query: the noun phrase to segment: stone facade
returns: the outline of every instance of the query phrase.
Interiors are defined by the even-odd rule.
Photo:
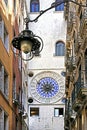
[[[64,119],[65,105],[62,101],[62,100],[64,97],[64,92],[63,95],[59,97],[61,98],[57,97],[59,99],[59,100],[51,102],[51,98],[45,101],[45,100],[46,99],[39,96],[39,98],[36,90],[37,82],[46,77],[53,77],[56,81],[59,77],[59,83],[62,79],[63,87],[65,90],[65,86],[64,82],[65,78],[63,77],[61,73],[64,71],[65,71],[65,67],[64,62],[65,64],[65,60],[64,56],[56,56],[55,52],[56,44],[59,41],[64,42],[62,43],[66,44],[66,24],[64,16],[64,11],[55,11],[55,8],[53,8],[41,16],[36,23],[29,23],[29,29],[33,31],[35,35],[36,35],[40,36],[43,40],[44,45],[43,48],[43,49],[39,56],[35,56],[33,59],[28,62],[27,63],[28,83],[28,99],[29,107],[28,105],[29,125],[29,129],[32,130],[36,129],[37,130],[55,130],[59,129],[64,130]],[[48,8],[54,2],[53,0],[45,1],[47,0],[43,1],[40,0],[39,2],[40,6],[40,10],[43,10]],[[31,0],[27,1],[28,9],[30,13],[29,14],[29,18],[32,19],[36,18],[39,14],[41,12],[30,12],[30,1]],[[55,111],[56,111],[60,113],[59,115],[55,115]],[[36,115],[32,115],[35,111]],[[58,77],[55,76],[55,74],[58,74]],[[55,99],[56,97],[52,97]],[[62,111],[62,113],[60,112],[58,111]]]
[[[12,130],[12,54],[11,49],[9,43],[11,42],[12,34],[11,16],[9,13],[9,10],[12,8],[8,9],[7,5],[8,7],[8,3],[7,1],[3,1],[1,0],[0,3],[0,130],[4,130],[2,129],[8,130]]]
[[[24,120],[23,116],[25,116],[21,114],[22,109],[24,114],[24,109],[22,101],[22,74],[21,76],[22,68],[22,63],[21,58],[20,58],[14,54],[13,54],[11,46],[11,42],[13,37],[18,35],[19,32],[24,29],[23,22],[24,17],[26,14],[26,4],[24,0],[23,1],[11,0],[0,0],[0,130],[17,130],[21,129],[22,130],[22,126],[23,128],[23,130],[26,130],[27,129],[27,125],[25,128],[23,125],[24,124]],[[15,50],[14,50],[15,52],[17,51]]]
[[[68,3],[65,10],[65,16],[67,20],[67,29],[66,48],[66,62],[65,60],[66,68],[66,91],[65,89],[66,93],[67,100],[65,109],[65,130],[86,130],[87,128],[87,72],[86,74],[87,70],[87,37],[86,33],[87,29],[86,23],[87,25],[87,11],[86,7],[79,6],[70,2],[72,3]],[[86,5],[86,1],[79,0],[75,2],[81,3],[84,5]]]

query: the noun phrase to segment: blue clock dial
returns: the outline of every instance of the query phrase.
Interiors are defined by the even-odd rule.
[[[58,93],[59,89],[59,85],[58,84],[53,78],[49,77],[45,77],[45,78],[40,79],[36,87],[36,89],[40,96],[46,98],[50,98],[54,96]]]
[[[49,104],[58,102],[62,97],[63,99],[63,96],[65,92],[65,86],[64,79],[57,73],[49,71],[46,71],[42,72],[38,74],[31,80],[31,84],[30,88],[31,96],[36,100],[34,101],[39,101],[37,102],[42,103]]]

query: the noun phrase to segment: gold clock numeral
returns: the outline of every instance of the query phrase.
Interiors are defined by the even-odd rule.
[[[33,81],[31,84],[31,87],[35,87],[36,85],[35,81],[34,83]]]
[[[42,102],[44,101],[44,98],[41,97],[40,96],[38,100]]]
[[[37,94],[36,93],[35,98],[39,100],[40,98],[41,97]]]
[[[61,92],[57,93],[56,97],[60,98],[60,96],[61,98],[63,94],[64,93]]]
[[[45,103],[50,103],[50,99],[48,97],[46,100],[45,98]]]
[[[65,85],[60,85],[60,89],[65,89]]]
[[[60,92],[63,93],[65,92],[65,89],[60,89]]]

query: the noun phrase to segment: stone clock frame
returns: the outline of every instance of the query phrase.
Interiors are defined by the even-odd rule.
[[[31,80],[30,87],[30,91],[33,98],[37,101],[41,103],[48,104],[54,103],[57,102],[62,99],[65,93],[65,85],[63,77],[57,73],[50,71],[45,71],[43,72],[42,72],[38,74]],[[54,89],[51,91],[55,91],[54,92],[53,96],[51,93],[51,96],[47,96],[47,94],[41,95],[39,91],[38,92],[38,88],[39,84],[42,90],[43,88],[43,92],[44,90],[45,85],[42,85],[47,83],[45,82],[49,82],[44,80],[48,80],[49,79],[50,81],[52,78],[53,85],[52,89]],[[45,88],[46,89],[46,93],[50,90],[49,87],[51,86],[52,86],[51,80],[50,82],[48,83],[47,84],[48,84],[48,88]],[[56,85],[53,84],[55,83]],[[55,90],[56,88],[56,92]],[[42,80],[42,83],[41,82]]]

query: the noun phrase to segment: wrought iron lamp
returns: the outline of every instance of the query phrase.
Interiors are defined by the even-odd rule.
[[[26,55],[26,57],[24,58],[22,57],[22,59],[26,61],[31,60],[36,53],[38,53],[38,54],[42,51],[43,47],[43,43],[42,39],[38,36],[34,35],[33,32],[28,29],[28,25],[27,18],[25,20],[26,25],[26,29],[21,32],[18,36],[18,37],[13,38],[12,42],[12,46],[18,50],[19,50],[20,57],[21,56],[23,55],[21,53],[27,54]]]
[[[34,57],[35,53],[39,52],[38,53],[38,54],[42,51],[43,47],[43,41],[40,37],[33,34],[33,32],[28,29],[28,23],[31,22],[37,22],[38,18],[43,14],[49,10],[51,10],[51,9],[56,7],[57,6],[62,5],[60,4],[64,3],[68,4],[66,3],[71,2],[80,6],[87,7],[87,3],[86,5],[82,5],[82,4],[75,2],[77,1],[69,0],[59,0],[59,1],[52,3],[50,7],[45,10],[39,12],[41,13],[35,18],[36,19],[30,20],[28,17],[24,19],[24,21],[26,24],[26,29],[21,32],[18,36],[18,37],[13,38],[12,42],[11,43],[12,46],[18,50],[19,50],[19,54],[21,54],[20,56],[22,56],[22,53],[22,52],[30,56],[26,56],[25,60],[23,57],[22,58],[22,59],[27,61],[32,59]]]

